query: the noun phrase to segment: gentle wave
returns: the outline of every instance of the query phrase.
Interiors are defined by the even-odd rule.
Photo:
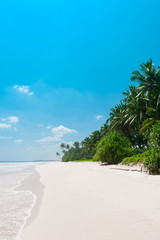
[[[12,164],[0,164],[0,240],[19,240],[21,232],[25,224],[27,219],[30,215],[32,209],[35,204],[36,200],[36,196],[30,191],[15,190],[17,187],[21,185],[22,181],[29,176],[34,173],[34,164],[28,163],[14,163]]]

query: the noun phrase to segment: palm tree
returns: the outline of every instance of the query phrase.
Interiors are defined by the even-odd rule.
[[[126,108],[126,104],[125,103],[121,101],[121,103],[116,105],[115,107],[111,109],[110,118],[109,117],[110,123],[110,128],[115,130],[122,131],[123,133],[124,125],[125,121],[124,114]]]
[[[105,136],[107,133],[109,129],[109,125],[107,120],[106,122],[100,129],[101,137]]]
[[[60,153],[58,152],[56,152],[56,154],[59,158],[60,157]]]
[[[125,136],[131,141],[133,146],[139,146],[139,148],[143,148],[144,144],[144,140],[142,135],[139,132],[143,122],[146,118],[146,100],[145,98],[141,96],[137,97],[138,91],[136,87],[131,86],[128,88],[130,89],[123,93],[123,94],[125,98],[122,100],[120,104],[111,109],[110,118],[110,126],[111,128],[120,132]]]
[[[62,142],[60,146],[62,149],[66,148],[66,145],[63,143]]]
[[[149,117],[145,120],[144,121],[142,125],[142,129],[141,127],[140,132],[141,133],[147,132],[145,131],[153,126],[151,125],[154,125],[159,119],[160,121],[160,105],[159,103],[155,103],[155,105],[148,107],[147,112],[146,112],[148,116]],[[158,99],[157,100],[158,102]]]
[[[57,157],[60,158],[60,153],[58,152],[56,152]]]
[[[137,99],[140,99],[141,95],[146,101],[146,119],[143,119],[142,128],[141,126],[140,133],[146,132],[145,131],[153,125],[156,121],[160,119],[160,68],[159,66],[156,68],[153,63],[151,58],[150,60],[146,62],[148,63],[141,63],[140,68],[141,72],[137,71],[137,70],[132,73],[131,81],[137,81],[139,84],[137,88],[139,92],[137,95]]]
[[[125,92],[122,94],[126,97],[125,98],[124,100],[127,105],[124,111],[124,115],[125,121],[124,125],[128,124],[130,125],[134,125],[138,128],[140,129],[143,122],[147,117],[146,110],[147,112],[147,104],[149,100],[145,97],[142,95],[136,96],[139,94],[139,90],[135,86],[131,86],[128,88],[130,89]]]
[[[73,147],[74,146],[76,150],[79,150],[80,147],[80,143],[77,141],[73,143]]]
[[[158,94],[159,99],[160,97],[160,69],[159,65],[157,69],[156,69],[152,61],[152,59],[148,59],[150,60],[146,62],[148,63],[144,63],[140,64],[140,72],[137,70],[133,71],[132,74],[131,81],[137,81],[139,84],[137,88],[140,91],[137,97],[142,94],[149,97],[153,94],[156,95]]]
[[[66,144],[65,148],[66,146],[66,150],[67,148],[69,151],[70,147],[69,144]]]

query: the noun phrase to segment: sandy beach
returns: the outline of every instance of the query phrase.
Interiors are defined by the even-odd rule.
[[[101,166],[97,163],[64,163],[56,162],[37,166],[36,170],[40,176],[40,180],[44,187],[42,193],[37,196],[39,205],[33,209],[33,213],[29,219],[21,235],[21,240],[108,240],[156,240],[160,239],[160,230],[159,226],[160,220],[160,176],[150,176],[144,173],[118,170],[105,166]],[[31,180],[28,184],[32,185]]]

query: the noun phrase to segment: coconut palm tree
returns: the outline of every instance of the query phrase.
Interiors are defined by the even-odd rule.
[[[147,98],[146,98],[142,96],[137,97],[138,91],[136,87],[132,86],[131,85],[127,91],[123,93],[124,97],[120,104],[111,109],[110,120],[110,124],[111,128],[120,132],[125,136],[132,142],[133,146],[139,146],[139,148],[143,148],[144,144],[144,140],[142,135],[139,132],[142,126],[143,121],[147,118],[146,111],[147,110],[146,105]]]
[[[153,126],[151,125],[154,125],[159,119],[160,121],[160,104],[155,103],[155,105],[148,107],[146,114],[148,115],[148,118],[145,120],[144,121],[140,130],[140,134],[141,133],[147,132],[145,131]],[[158,102],[158,99],[157,100]]]
[[[116,105],[115,107],[111,109],[110,118],[109,117],[110,123],[110,128],[116,130],[121,131],[123,132],[125,120],[124,113],[126,109],[126,105],[125,103],[121,101],[121,103]]]
[[[143,122],[147,117],[146,110],[147,112],[147,105],[149,100],[143,95],[136,96],[139,94],[139,90],[134,86],[130,86],[129,88],[130,89],[123,93],[124,97],[125,96],[124,100],[126,104],[126,107],[123,113],[124,113],[125,122],[124,125],[128,124],[130,125],[134,125],[138,128],[140,129]]]
[[[156,68],[153,63],[151,58],[147,63],[142,63],[140,66],[141,71],[140,72],[136,70],[132,74],[131,80],[133,81],[137,81],[139,84],[137,88],[139,92],[137,95],[137,99],[140,99],[141,95],[145,98],[146,102],[146,114],[147,118],[143,120],[142,126],[140,130],[141,133],[145,132],[145,131],[153,125],[158,120],[160,120],[160,68],[159,66]]]
[[[61,143],[60,148],[64,149],[65,147],[66,149],[66,145],[63,143]]]
[[[139,85],[138,85],[137,89],[139,90],[139,94],[137,96],[145,94],[144,95],[150,98],[153,94],[160,98],[160,69],[159,65],[158,68],[155,67],[152,61],[152,59],[148,59],[150,60],[146,62],[148,63],[144,63],[140,64],[140,71],[136,70],[132,72],[131,81],[137,81]]]

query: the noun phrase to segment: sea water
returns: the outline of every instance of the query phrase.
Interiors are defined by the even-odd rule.
[[[35,204],[36,200],[36,196],[32,192],[28,190],[19,190],[17,189],[21,184],[23,180],[33,174],[35,170],[34,169],[35,163],[0,163],[0,240],[19,240],[21,232],[25,224],[27,219],[30,215],[32,209]]]

